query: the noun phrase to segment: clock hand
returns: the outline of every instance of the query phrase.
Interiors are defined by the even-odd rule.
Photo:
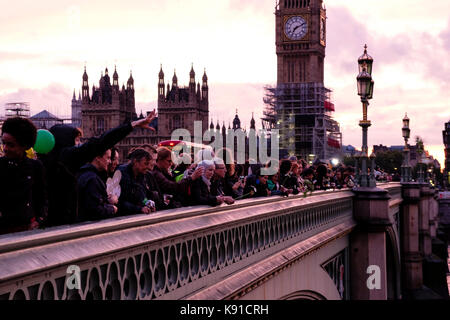
[[[295,30],[305,25],[306,23],[305,22],[300,25],[297,25],[293,30],[294,33],[295,31]]]

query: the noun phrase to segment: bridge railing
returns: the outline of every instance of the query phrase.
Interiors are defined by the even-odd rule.
[[[76,299],[182,299],[228,276],[294,244],[329,229],[345,220],[352,219],[353,193],[348,190],[331,192],[316,191],[309,197],[297,196],[287,198],[275,197],[242,200],[233,205],[214,208],[202,206],[183,208],[159,212],[154,214],[122,217],[96,222],[0,236],[0,299],[53,299],[57,300]]]

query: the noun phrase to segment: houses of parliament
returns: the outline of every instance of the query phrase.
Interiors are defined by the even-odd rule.
[[[154,131],[137,128],[117,145],[123,160],[131,148],[146,144],[156,145],[160,141],[171,139],[171,134],[175,129],[183,128],[194,134],[194,121],[202,121],[202,133],[208,129],[209,103],[209,95],[208,78],[205,70],[202,77],[202,82],[196,82],[194,69],[192,65],[189,75],[189,85],[182,87],[178,85],[178,77],[174,71],[171,85],[165,81],[162,65],[158,77],[158,94],[157,107],[158,117],[151,125],[156,129]],[[82,77],[82,86],[81,95],[77,99],[74,92],[72,103],[72,122],[74,126],[81,127],[83,131],[84,139],[100,135],[104,132],[118,126],[126,121],[144,117],[142,113],[138,116],[136,112],[134,79],[131,73],[125,85],[119,86],[119,76],[115,68],[112,78],[112,84],[107,67],[102,73],[98,85],[93,84],[90,92],[89,78],[85,67]],[[209,129],[219,131],[223,134],[227,131],[224,121],[221,128],[218,121],[215,127],[211,119]],[[240,129],[242,124],[236,112],[233,122],[233,130]],[[255,122],[253,118],[249,127],[255,128]],[[232,129],[229,124],[228,130]]]
[[[305,0],[299,1],[286,0],[277,2],[275,17],[275,52],[277,56],[277,83],[275,87],[267,88],[268,93],[263,100],[266,105],[262,122],[264,128],[279,129],[280,149],[284,156],[295,155],[311,161],[318,159],[328,159],[339,156],[342,144],[342,136],[339,123],[333,119],[334,105],[331,98],[331,90],[324,86],[324,64],[326,44],[326,11],[322,0]],[[161,65],[157,84],[158,96],[157,109],[158,115],[156,132],[152,134],[137,129],[123,141],[119,148],[125,154],[129,148],[146,143],[155,144],[159,141],[169,139],[173,130],[180,128],[188,129],[192,136],[194,132],[194,121],[202,121],[202,132],[208,129],[209,99],[208,79],[205,70],[201,83],[196,82],[194,69],[192,65],[189,75],[189,86],[180,88],[175,71],[172,80],[172,84],[165,83],[163,70]],[[85,137],[95,136],[120,124],[127,120],[136,118],[134,81],[131,74],[125,86],[120,89],[116,69],[111,83],[107,68],[101,76],[98,87],[93,86],[91,95],[89,89],[88,77],[85,70],[83,78],[81,101],[74,98],[72,102],[73,109],[78,108]],[[225,136],[227,129],[217,123],[215,129]],[[231,130],[236,129],[240,122],[236,114]],[[254,128],[254,118],[249,126]],[[214,130],[214,124],[211,122],[210,129]]]

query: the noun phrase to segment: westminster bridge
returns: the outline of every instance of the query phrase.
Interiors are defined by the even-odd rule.
[[[197,299],[207,300],[230,299],[411,299],[448,297],[445,275],[447,245],[439,237],[438,223],[440,218],[437,193],[429,185],[414,183],[379,184],[376,188],[347,189],[332,191],[316,191],[307,196],[274,197],[239,200],[233,205],[216,207],[196,206],[163,211],[148,215],[138,215],[0,236],[0,300],[26,300],[119,299],[123,300],[148,299]]]

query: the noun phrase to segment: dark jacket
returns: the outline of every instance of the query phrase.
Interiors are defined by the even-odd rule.
[[[227,183],[225,179],[226,178],[221,178],[217,176],[213,176],[211,180],[211,194],[215,196],[233,196],[232,189],[228,187]]]
[[[286,194],[281,191],[281,187],[279,183],[275,183],[270,179],[268,179],[267,182],[267,187],[268,189],[271,193],[271,195],[284,195]]]
[[[280,185],[281,185],[288,189],[293,189],[293,194],[295,195],[299,193],[298,188],[300,187],[297,177],[294,176],[289,173],[285,175],[281,175],[280,173],[280,179],[279,181]]]
[[[175,182],[175,178],[171,176],[166,172],[164,172],[155,166],[153,171],[153,175],[162,193],[163,194],[167,194],[173,196],[171,203],[169,204],[169,208],[174,208],[189,205],[188,197],[190,196],[190,187],[193,181],[190,175],[186,178],[183,179],[178,182]]]
[[[80,169],[78,180],[78,214],[77,221],[94,221],[109,218],[114,216],[114,209],[113,205],[109,204],[105,181],[102,178],[103,175],[91,164],[87,164]]]
[[[244,195],[247,195],[246,198],[251,197],[263,197],[268,196],[268,188],[267,184],[262,184],[260,180],[254,175],[250,175],[247,177],[246,184],[244,190]],[[252,190],[255,193],[252,195],[248,195]]]
[[[142,209],[144,206],[144,200],[147,198],[145,185],[144,180],[144,175],[139,175],[135,178],[132,168],[132,164],[121,165],[118,169],[122,172],[122,177],[120,182],[121,192],[119,199],[119,211],[120,215],[129,215],[138,214],[142,213]]]
[[[44,219],[47,215],[47,203],[46,184],[44,176],[44,168],[41,162],[37,160],[33,160],[26,157],[19,161],[11,160],[5,157],[0,157],[0,228],[5,230],[11,227],[13,228],[19,226],[31,224],[31,219]]]
[[[144,176],[144,184],[146,192],[147,199],[151,200],[155,202],[156,210],[162,210],[167,208],[167,207],[164,202],[164,198],[159,186],[154,176],[154,172],[147,172]]]
[[[56,125],[50,128],[50,132],[55,136],[55,147],[48,155],[38,155],[43,162],[47,173],[49,205],[48,222],[49,225],[59,225],[72,223],[77,220],[77,179],[76,174],[83,165],[91,161],[97,156],[101,155],[108,149],[124,138],[133,130],[130,121],[106,132],[101,137],[93,137],[79,146],[75,146],[74,142],[77,132],[75,128],[65,125]]]
[[[209,188],[203,180],[202,178],[197,178],[193,183],[191,187],[191,204],[194,205],[206,205],[215,206],[218,204],[217,201],[216,196],[212,195]]]
[[[224,187],[225,195],[228,195],[233,197],[234,198],[242,197],[244,188],[241,186],[240,186],[235,190],[233,190],[233,187],[236,182],[238,182],[239,178],[240,177],[234,176],[230,176],[226,175],[224,179]]]

